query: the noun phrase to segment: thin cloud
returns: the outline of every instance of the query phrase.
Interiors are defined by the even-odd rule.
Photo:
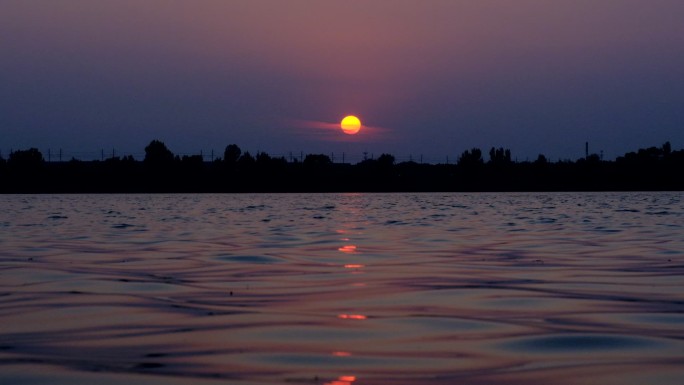
[[[287,123],[293,131],[299,135],[314,136],[320,140],[340,142],[362,142],[386,140],[390,129],[377,126],[366,125],[362,123],[361,129],[358,133],[353,135],[345,134],[341,129],[339,122],[331,122],[312,120],[292,119]]]

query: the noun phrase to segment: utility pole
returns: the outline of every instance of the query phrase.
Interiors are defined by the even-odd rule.
[[[52,150],[48,149],[48,162],[51,162],[51,151]]]
[[[101,161],[104,161],[104,149],[101,149]]]
[[[587,142],[589,141],[585,142],[585,159],[588,158],[589,154],[589,142]]]

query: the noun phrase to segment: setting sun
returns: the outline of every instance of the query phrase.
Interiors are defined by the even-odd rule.
[[[360,131],[361,125],[361,121],[355,116],[351,115],[345,117],[341,122],[340,126],[344,133],[351,135],[356,134]]]

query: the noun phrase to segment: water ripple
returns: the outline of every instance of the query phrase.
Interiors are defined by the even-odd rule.
[[[362,385],[467,384],[555,384],[616,383],[678,385],[684,376],[684,290],[681,283],[684,278],[684,201],[680,192],[666,193],[352,194],[174,195],[0,195],[0,365],[0,383],[99,383],[271,385],[289,383]]]

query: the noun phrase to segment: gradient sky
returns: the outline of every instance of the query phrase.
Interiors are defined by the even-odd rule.
[[[367,150],[370,154],[393,153],[399,160],[424,154],[426,161],[443,162],[448,155],[452,161],[466,148],[510,147],[514,157],[523,160],[543,153],[552,160],[583,157],[585,140],[593,151],[603,150],[607,159],[644,147],[670,141],[676,150],[684,146],[684,1],[680,0],[275,0],[174,1],[170,0],[1,0],[0,5],[0,149],[5,158],[10,149],[37,147],[43,151],[62,149],[67,153],[99,154],[100,149],[139,154],[151,139],[161,139],[174,153],[222,152],[226,145],[234,142],[245,150],[273,153],[346,153],[350,160]],[[331,128],[347,114],[356,114],[371,128],[352,138]]]

